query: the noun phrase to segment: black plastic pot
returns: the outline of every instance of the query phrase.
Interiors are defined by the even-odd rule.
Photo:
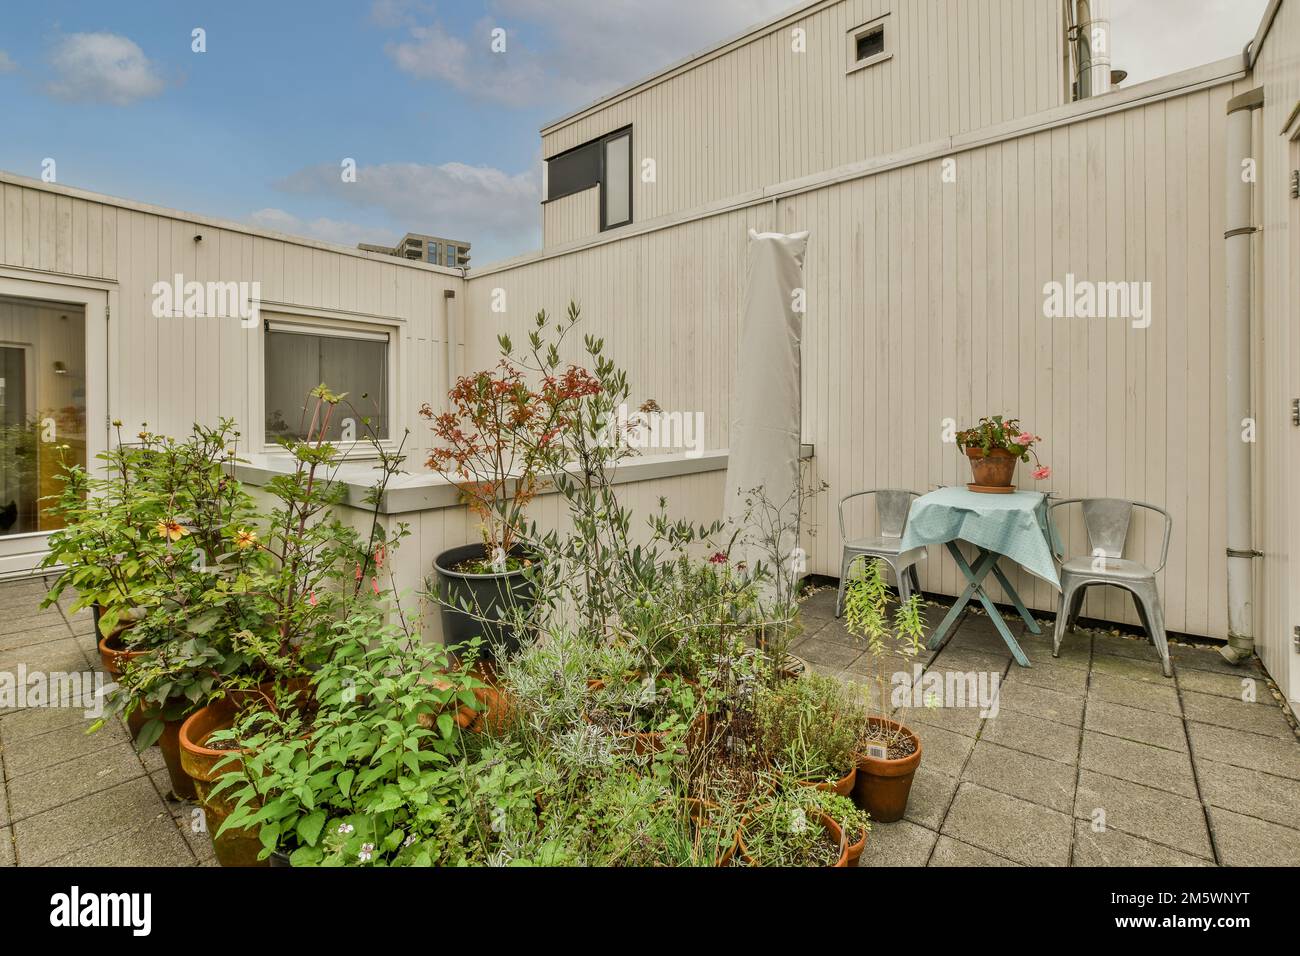
[[[526,635],[514,627],[515,611],[521,610],[526,618],[531,617],[535,601],[533,574],[538,570],[536,560],[532,568],[497,573],[475,574],[453,570],[457,565],[469,560],[482,560],[487,556],[483,544],[473,544],[450,549],[437,556],[435,566],[442,603],[441,610],[444,642],[449,649],[455,650],[475,638],[483,638],[480,654],[492,658],[512,655],[518,651]],[[519,545],[511,550],[511,557],[524,558],[528,555]]]
[[[271,868],[292,867],[289,854],[277,850],[272,852],[269,858],[269,864]]]

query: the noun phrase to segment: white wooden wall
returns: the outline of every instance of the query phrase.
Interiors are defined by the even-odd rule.
[[[549,157],[629,124],[633,127],[634,222],[643,222],[835,167],[993,125],[1057,106],[1066,101],[1062,69],[1063,29],[1060,0],[835,0],[811,4],[801,12],[628,92],[543,129],[543,157]],[[598,217],[586,193],[556,201],[545,217],[544,245],[548,248],[599,232]],[[891,60],[849,74],[848,33],[856,27],[885,14]],[[653,158],[658,178],[652,184],[640,180],[640,161]],[[792,50],[792,29],[806,31],[806,51]]]
[[[245,328],[235,319],[155,318],[152,314],[152,285],[181,273],[186,281],[260,281],[264,316],[273,314],[278,306],[331,317],[399,321],[401,373],[397,408],[397,432],[406,423],[425,445],[421,420],[414,414],[420,403],[446,394],[446,331],[444,291],[461,289],[462,279],[449,271],[225,224],[0,174],[0,265],[11,277],[39,279],[44,273],[106,281],[116,292],[109,332],[111,365],[109,415],[122,420],[131,434],[144,422],[159,433],[184,434],[193,422],[229,416],[240,422],[246,441],[260,408],[262,327]]]
[[[1068,497],[1109,495],[1147,500],[1170,509],[1177,525],[1161,584],[1172,630],[1225,637],[1222,328],[1222,182],[1224,107],[1234,88],[1224,81],[1193,92],[1176,94],[1049,128],[1026,127],[956,153],[957,182],[945,185],[939,155],[798,194],[772,203],[718,213],[623,239],[470,274],[467,348],[472,364],[489,362],[499,329],[522,330],[538,307],[560,312],[571,297],[583,305],[587,330],[605,336],[608,352],[629,371],[635,403],[652,396],[664,409],[705,411],[710,447],[724,447],[744,285],[747,228],[812,231],[806,268],[809,300],[804,337],[804,438],[815,445],[815,471],[832,486],[814,512],[818,535],[807,543],[813,572],[839,573],[834,501],[850,491],[878,486],[922,489],[969,480],[967,463],[939,439],[945,418],[966,425],[984,414],[1015,413],[1045,438],[1044,459],[1056,472],[1049,483],[1020,482]],[[1155,312],[1151,328],[1137,331],[1122,319],[1048,319],[1043,314],[1043,285],[1069,273],[1096,281],[1151,281]],[[952,562],[936,549],[924,574],[927,589],[952,594],[964,584]],[[1085,615],[1135,622],[1120,596],[1090,595]],[[1160,528],[1141,522],[1134,531],[1135,556],[1156,563]],[[1035,607],[1054,610],[1055,591],[1022,578],[1023,592]],[[1073,552],[1087,551],[1078,516],[1065,533]],[[504,289],[509,310],[503,318],[487,308],[493,289]]]

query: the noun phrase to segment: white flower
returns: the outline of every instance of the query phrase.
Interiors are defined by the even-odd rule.
[[[347,823],[340,823],[337,829],[337,833],[344,836],[349,835],[354,832],[354,827]]]
[[[372,858],[374,847],[372,843],[363,844],[358,854],[359,861],[364,862],[369,862]]]

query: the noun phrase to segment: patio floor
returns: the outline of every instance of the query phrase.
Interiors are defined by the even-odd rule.
[[[873,828],[863,865],[1300,865],[1300,743],[1259,669],[1231,669],[1211,649],[1174,647],[1175,679],[1162,678],[1150,646],[1134,638],[1082,631],[1073,634],[1056,662],[1045,638],[1020,638],[1035,666],[1015,667],[988,619],[971,611],[930,668],[1003,674],[997,715],[982,719],[977,708],[912,709],[906,718],[921,728],[924,753],[905,820]],[[157,747],[137,755],[120,723],[89,736],[81,709],[0,708],[0,865],[185,866],[214,864],[207,834],[193,830],[194,806],[169,799],[169,782]],[[90,614],[37,608],[46,585],[29,579],[0,585],[0,670],[84,672],[99,664]],[[863,678],[865,660],[839,621],[832,620],[834,591],[821,589],[804,602],[805,632],[793,650],[817,670],[851,680]],[[1242,680],[1256,678],[1258,703],[1242,702]],[[933,604],[926,615],[933,625],[947,609]]]
[[[938,653],[919,658],[931,671],[1002,674],[997,715],[981,719],[979,707],[911,708],[905,718],[922,736],[922,758],[904,820],[874,825],[861,865],[1054,865],[1097,866],[1300,865],[1300,741],[1258,662],[1233,669],[1212,648],[1170,644],[1175,677],[1163,678],[1154,648],[1142,637],[1078,629],[1067,637],[1058,660],[1051,657],[1051,621],[1041,621],[1043,636],[1027,635],[1019,618],[1011,628],[1034,666],[1016,666],[990,619],[969,609],[955,634]],[[867,659],[833,614],[835,590],[822,588],[804,601],[805,632],[791,650],[816,670],[853,682],[863,681]],[[925,610],[928,626],[937,626],[948,607],[930,603]],[[1243,702],[1243,684],[1253,679],[1256,703]]]

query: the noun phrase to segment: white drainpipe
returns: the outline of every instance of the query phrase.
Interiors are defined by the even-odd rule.
[[[1239,663],[1251,657],[1254,647],[1252,603],[1254,558],[1259,556],[1252,543],[1252,477],[1251,444],[1242,438],[1251,406],[1251,313],[1252,263],[1254,158],[1252,145],[1253,111],[1263,106],[1262,88],[1234,98],[1228,104],[1225,136],[1227,145],[1225,225],[1226,286],[1225,325],[1227,382],[1226,388],[1227,436],[1226,449],[1227,479],[1227,586],[1229,642],[1220,652],[1230,663]]]
[[[1074,0],[1072,28],[1077,72],[1075,77],[1077,100],[1105,94],[1111,90],[1110,31],[1109,0]]]

